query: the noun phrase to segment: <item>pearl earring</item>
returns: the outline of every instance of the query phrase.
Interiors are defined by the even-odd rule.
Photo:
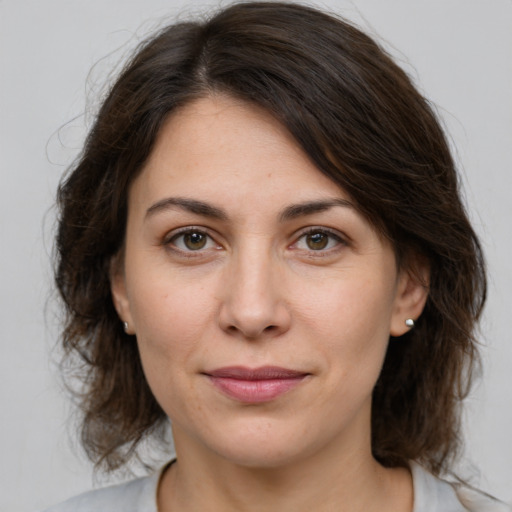
[[[127,322],[125,320],[123,323],[123,327],[125,332],[128,333],[129,326]]]
[[[405,325],[411,329],[415,326],[415,323],[413,319],[411,318],[409,318],[405,320]]]

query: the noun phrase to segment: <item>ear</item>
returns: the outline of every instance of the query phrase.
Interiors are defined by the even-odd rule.
[[[126,333],[131,335],[135,334],[134,324],[130,308],[130,304],[127,293],[124,266],[124,255],[122,250],[112,258],[110,262],[109,275],[111,292],[114,306],[120,318],[120,322],[125,322],[128,327],[124,329]]]
[[[420,260],[416,258],[412,265],[409,265],[400,271],[398,279],[397,291],[393,313],[391,320],[390,334],[395,337],[403,335],[411,329],[405,322],[408,319],[417,320],[422,312],[428,297],[429,289],[430,271],[428,263]]]

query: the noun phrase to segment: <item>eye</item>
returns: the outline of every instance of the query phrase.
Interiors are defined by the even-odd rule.
[[[179,250],[185,252],[196,252],[220,247],[207,233],[198,229],[186,228],[188,229],[183,230],[178,233],[172,235],[165,243],[166,245],[170,245]]]
[[[293,246],[297,249],[311,251],[327,251],[335,248],[341,244],[345,244],[345,242],[340,236],[329,230],[317,228],[314,228],[305,233],[300,236]]]

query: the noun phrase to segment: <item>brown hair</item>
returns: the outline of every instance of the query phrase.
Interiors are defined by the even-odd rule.
[[[135,337],[126,335],[112,303],[109,279],[109,262],[123,247],[127,210],[127,190],[149,155],[161,125],[170,113],[193,99],[218,91],[261,106],[284,124],[321,171],[341,186],[375,227],[392,241],[400,265],[406,265],[410,254],[421,255],[430,265],[429,298],[415,328],[399,339],[390,341],[385,363],[374,392],[372,424],[373,455],[385,466],[404,466],[411,458],[422,462],[436,473],[444,469],[458,451],[460,401],[467,394],[477,356],[474,328],[485,301],[486,284],[481,249],[461,202],[457,175],[444,134],[428,102],[417,91],[408,77],[374,41],[341,19],[302,5],[285,2],[251,2],[231,5],[204,22],[172,24],[142,44],[111,89],[98,114],[79,160],[61,184],[57,195],[60,214],[57,242],[56,282],[66,308],[66,321],[62,339],[69,360],[73,360],[85,384],[79,401],[83,412],[82,441],[91,459],[110,470],[123,465],[142,439],[167,421],[146,383],[140,362]]]

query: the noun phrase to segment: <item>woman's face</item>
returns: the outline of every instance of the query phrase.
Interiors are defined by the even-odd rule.
[[[347,194],[318,170],[283,127],[262,109],[222,96],[196,100],[171,116],[163,127],[147,164],[131,187],[124,257],[112,274],[113,295],[120,317],[129,323],[129,332],[136,334],[145,375],[158,402],[172,420],[177,450],[185,448],[210,456],[217,456],[247,466],[278,466],[324,452],[349,454],[370,453],[370,415],[372,390],[379,375],[390,336],[406,332],[405,319],[420,315],[425,291],[405,273],[398,272],[392,248],[356,210]]]

